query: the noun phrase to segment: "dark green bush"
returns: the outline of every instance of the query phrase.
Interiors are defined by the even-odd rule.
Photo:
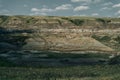
[[[120,64],[120,56],[115,56],[117,57],[112,58],[109,60],[109,64]]]
[[[59,20],[57,20],[60,26],[61,24],[62,26],[62,22]]]
[[[118,42],[120,45],[120,36],[117,36],[114,40]]]
[[[31,17],[32,18],[28,18],[26,21],[27,24],[34,24],[37,20],[36,19]]]
[[[106,36],[101,36],[101,37],[96,35],[92,35],[93,38],[99,41],[106,42],[106,41],[110,41],[112,39],[110,37],[105,35]]]
[[[9,67],[15,66],[16,65],[12,63],[5,58],[1,57],[0,58],[0,68],[1,66],[4,67],[2,66]]]
[[[102,18],[98,18],[95,20],[101,23],[102,23],[103,26],[106,27],[108,26],[106,25],[112,21],[107,19]]]
[[[19,36],[16,36],[12,35],[14,36],[10,35],[0,35],[1,38],[2,36],[2,39],[0,39],[0,42],[6,42],[11,44],[16,45],[20,47],[21,47],[26,44],[25,40],[29,38],[28,36],[21,36],[23,35]]]
[[[79,26],[83,25],[84,21],[84,20],[79,19],[75,19],[65,18],[61,18],[67,20],[78,26]]]
[[[71,22],[78,26],[79,26],[83,25],[84,21],[85,20],[75,19],[71,20],[73,19],[69,20]]]
[[[105,24],[105,20],[100,18],[95,19],[99,22],[103,22],[101,23]]]
[[[0,16],[0,17],[2,20],[2,22],[1,23],[6,21],[8,18],[8,16]]]

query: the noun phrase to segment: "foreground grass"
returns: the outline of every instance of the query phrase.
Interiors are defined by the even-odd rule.
[[[0,67],[0,80],[120,80],[120,65],[89,65],[85,66],[85,65],[83,66],[77,66],[61,67],[57,67],[51,68],[53,67],[43,68],[38,68],[22,67]]]
[[[33,63],[33,67],[29,66],[22,66],[16,65],[12,63],[11,63],[6,59],[2,57],[0,57],[0,80],[120,80],[120,66],[119,64],[113,65],[106,64],[86,65],[70,66],[59,66],[55,67],[51,66],[44,67],[42,66],[36,67],[35,68]],[[69,58],[73,59],[80,58],[98,58],[102,58],[106,59],[108,58],[108,54],[71,54],[63,53],[65,54],[51,53],[45,52],[41,53],[37,52],[39,53],[34,53],[34,55],[32,56],[36,57],[36,56],[40,58],[48,58],[52,59],[57,58]],[[117,56],[115,59],[112,59],[112,63],[116,62],[116,58],[118,62],[120,60]],[[42,54],[48,55],[42,57],[39,55],[43,55]],[[16,55],[18,55],[17,52]],[[20,54],[19,55],[20,57]]]

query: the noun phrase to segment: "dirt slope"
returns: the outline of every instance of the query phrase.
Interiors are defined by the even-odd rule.
[[[104,34],[104,31],[108,29],[108,31],[110,30],[111,32],[107,32],[105,33],[107,35],[110,33],[112,34],[117,33],[120,33],[118,30],[120,27],[120,19],[118,18],[101,18],[83,17],[69,17],[45,16],[0,16],[0,45],[3,47],[0,47],[0,50],[4,50],[6,46],[7,48],[8,49],[14,49],[12,48],[19,50],[23,49],[26,50],[49,50],[68,51],[79,51],[83,50],[85,51],[89,50],[106,51],[114,51],[114,45],[115,44],[119,44],[119,37],[118,34],[114,41],[118,42],[118,43],[111,44],[109,47],[109,43],[113,40],[111,39],[108,44],[107,41],[100,41],[102,40],[91,36],[97,33],[101,33],[97,36]],[[74,31],[74,29],[80,29],[81,32]],[[64,32],[59,32],[60,28],[64,30]],[[42,32],[41,31],[45,29],[49,31]],[[74,32],[67,30],[68,29],[72,29]],[[115,47],[116,48],[120,47],[120,45],[116,46]],[[50,32],[49,32],[50,29],[54,30]],[[115,32],[113,33],[112,33],[113,28]],[[102,33],[99,31],[103,31]],[[57,30],[58,32],[54,31]],[[116,34],[113,37],[116,36]],[[106,44],[106,42],[107,43],[107,47]],[[8,44],[9,47],[7,47]],[[112,45],[112,49],[111,47]]]
[[[78,34],[72,33],[60,33],[56,34],[52,34],[46,35],[45,34],[42,36],[38,35],[41,37],[34,37],[27,40],[26,39],[27,43],[27,44],[23,46],[23,49],[27,49],[30,50],[28,49],[39,50],[50,50],[57,51],[55,50],[60,51],[88,51],[86,50],[95,51],[114,51],[114,50],[107,46],[106,46],[98,41],[90,37],[85,37]]]

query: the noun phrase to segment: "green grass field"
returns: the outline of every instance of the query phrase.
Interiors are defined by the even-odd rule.
[[[77,66],[61,67],[54,67],[50,68],[52,67],[44,68],[38,68],[22,67],[0,67],[0,80],[120,80],[120,65],[89,65],[87,66]]]
[[[34,67],[34,63],[33,66],[22,66],[16,65],[10,62],[4,58],[1,58],[0,56],[0,80],[120,80],[120,65],[118,64],[113,65],[107,64],[102,64],[86,65],[82,65],[60,66],[44,66]],[[68,57],[73,59],[82,57],[83,58],[101,58],[107,58],[108,55],[106,54],[71,54],[63,53],[65,54],[54,53],[50,53],[44,52],[45,55],[46,54],[49,56],[45,57],[51,59],[56,58],[68,58]],[[42,54],[44,54],[43,53],[35,53],[35,55]]]

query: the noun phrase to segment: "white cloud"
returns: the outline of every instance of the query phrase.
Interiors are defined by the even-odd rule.
[[[74,11],[79,11],[91,9],[87,6],[79,6],[75,8],[74,7]]]
[[[5,13],[11,12],[9,10],[5,9],[3,9],[2,12],[7,12]]]
[[[44,8],[45,8],[49,7],[46,5],[41,6]]]
[[[5,13],[7,14],[3,14],[7,16],[13,15],[11,14]]]
[[[116,8],[120,7],[120,3],[118,4],[116,4],[111,7]]]
[[[11,13],[10,12],[10,11],[6,9],[4,9],[0,11],[0,13],[5,14]]]
[[[88,16],[85,14],[80,14],[82,15],[78,15],[81,16]]]
[[[40,9],[36,8],[32,8],[31,11],[34,12],[43,12],[41,13],[47,12],[51,12],[55,10],[48,8],[42,8]]]
[[[96,3],[98,3],[102,1],[103,0],[91,0],[91,2]]]
[[[119,10],[113,15],[120,15],[120,10]]]
[[[71,2],[91,2],[91,0],[71,0]]]
[[[47,15],[47,13],[39,13],[42,15]]]
[[[38,12],[41,11],[37,8],[32,8],[31,11],[34,12]]]
[[[82,2],[93,3],[97,3],[101,1],[102,0],[71,0],[71,2],[77,3],[78,2]]]
[[[13,15],[9,13],[12,11],[6,9],[2,9],[0,12],[0,15]]]
[[[47,8],[43,8],[39,10],[41,11],[39,12],[53,12],[55,10],[53,9]]]
[[[100,11],[109,10],[112,8],[104,7],[103,8],[102,7]]]
[[[92,16],[99,16],[99,14],[97,13],[93,13]]]
[[[103,6],[108,6],[114,4],[111,2],[106,2],[108,3],[104,3]]]
[[[47,15],[47,13],[46,13],[35,12],[30,14],[28,15]]]
[[[65,10],[72,9],[72,5],[70,4],[63,4],[63,5],[56,7],[55,10]]]
[[[43,16],[47,15],[48,12],[53,12],[55,10],[52,9],[43,7],[44,8],[39,9],[37,8],[33,8],[32,7],[31,12],[34,12],[28,15],[43,15]]]
[[[119,14],[120,14],[120,10],[116,13]]]
[[[77,14],[72,16],[88,16],[85,14],[81,14],[79,15]]]
[[[33,8],[32,7],[31,12],[36,12],[43,13],[52,12],[60,10],[66,10],[73,9],[72,5],[70,4],[64,4],[60,6],[56,6],[58,7],[51,9],[53,8],[48,8],[47,6],[43,5],[43,7],[39,9],[37,8]]]
[[[86,3],[84,3],[80,5],[84,6],[87,6],[89,4]]]
[[[22,6],[27,7],[29,6],[25,4]]]

